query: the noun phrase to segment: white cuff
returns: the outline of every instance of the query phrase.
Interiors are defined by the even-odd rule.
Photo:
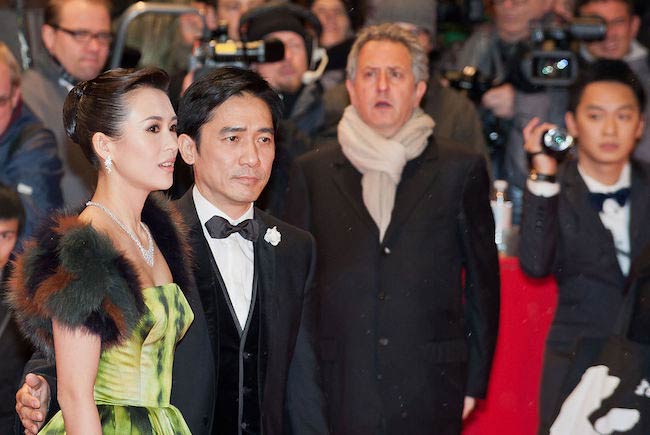
[[[560,184],[556,182],[554,183],[546,181],[535,181],[527,178],[526,187],[533,195],[547,198],[552,197],[560,193]]]

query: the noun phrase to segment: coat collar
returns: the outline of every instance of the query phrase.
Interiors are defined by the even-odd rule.
[[[398,234],[399,230],[410,215],[422,196],[438,176],[439,171],[436,165],[438,158],[438,147],[432,134],[427,146],[420,156],[408,162],[403,171],[401,180],[397,188],[395,203],[391,220],[384,237],[384,244],[389,242]],[[377,226],[364,205],[361,184],[361,175],[340,150],[334,160],[333,178],[337,186],[350,205],[355,211],[375,238],[379,241],[379,232]]]

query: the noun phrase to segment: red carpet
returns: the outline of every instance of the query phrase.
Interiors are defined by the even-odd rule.
[[[530,435],[535,434],[538,421],[537,406],[544,342],[557,303],[557,286],[552,278],[538,280],[526,277],[520,269],[517,258],[505,258],[500,261],[501,271],[501,310],[499,334],[487,399],[481,402],[465,424],[463,435]]]

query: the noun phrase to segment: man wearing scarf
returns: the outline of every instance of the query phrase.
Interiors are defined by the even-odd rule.
[[[498,326],[499,296],[498,260],[494,240],[494,225],[489,203],[489,183],[484,157],[459,150],[459,145],[433,135],[435,121],[418,108],[428,80],[427,58],[422,48],[410,33],[393,23],[366,28],[359,34],[348,59],[346,84],[351,102],[338,126],[338,144],[320,148],[298,159],[292,170],[287,205],[287,220],[312,232],[318,241],[315,293],[319,302],[319,346],[331,432],[339,435],[460,434],[462,420],[486,392]]]

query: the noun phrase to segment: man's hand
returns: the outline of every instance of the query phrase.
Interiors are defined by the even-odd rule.
[[[42,376],[36,375],[29,373],[26,377],[25,382],[16,394],[16,411],[25,430],[25,434],[29,434],[36,435],[42,426],[49,406],[50,398],[50,389],[48,383]]]
[[[465,396],[464,403],[463,411],[462,415],[462,419],[465,420],[474,409],[476,405],[476,399],[472,397],[469,396]]]
[[[515,89],[511,84],[507,83],[488,90],[482,97],[482,104],[493,112],[498,118],[510,119],[514,117],[514,111]]]
[[[557,128],[557,126],[550,123],[540,122],[539,118],[535,117],[523,128],[524,148],[527,153],[533,154],[530,168],[539,173],[549,175],[555,175],[557,172],[557,160],[553,157],[543,152],[542,137],[544,132],[552,128]]]
[[[573,13],[574,1],[570,0],[552,0],[551,8],[551,12],[552,12],[561,17],[566,21],[573,21]]]
[[[203,26],[203,19],[195,14],[184,14],[179,17],[180,33],[185,45],[191,45],[196,40],[202,37],[204,31]],[[213,31],[217,26],[217,21],[215,8],[213,6],[203,2],[192,2],[191,6],[195,8],[199,11],[200,15],[204,17],[208,28]]]

